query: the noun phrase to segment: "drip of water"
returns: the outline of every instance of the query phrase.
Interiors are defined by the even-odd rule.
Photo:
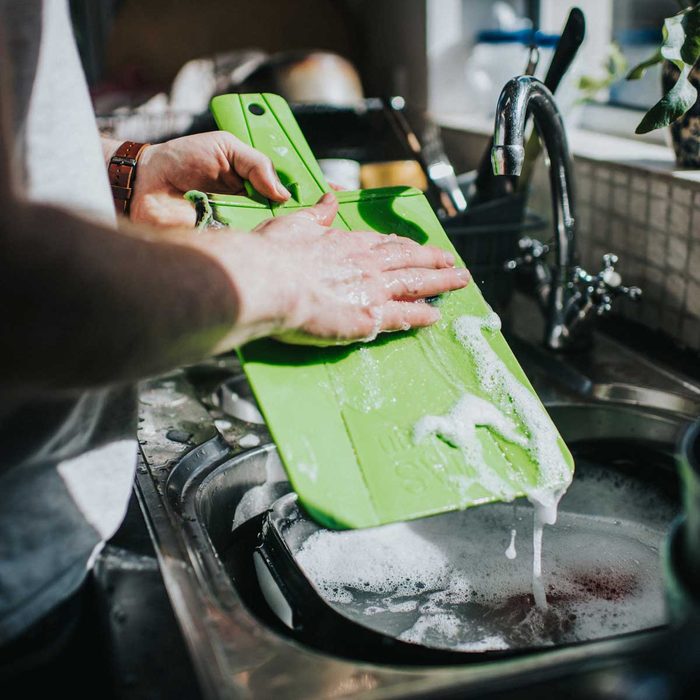
[[[517,530],[515,529],[511,529],[510,543],[508,547],[505,552],[505,556],[510,560],[514,560],[517,556],[517,552],[515,546],[515,541]]]
[[[498,331],[501,326],[499,317],[493,311],[485,317],[465,315],[456,320],[454,325],[455,335],[475,363],[480,389],[489,397],[489,401],[467,392],[448,414],[441,416],[425,416],[416,423],[413,435],[418,442],[433,434],[460,449],[466,463],[476,471],[478,483],[501,500],[510,501],[520,492],[526,495],[534,507],[532,591],[538,608],[545,609],[547,604],[542,575],[542,540],[544,524],[555,524],[557,516],[558,503],[572,481],[571,470],[560,447],[558,434],[548,415],[533,392],[513,375],[496,353],[487,338],[488,334]],[[516,475],[509,476],[508,481],[497,474],[484,458],[477,432],[477,427],[485,427],[505,441],[524,446],[539,466],[538,484],[534,485]],[[514,419],[519,419],[519,426]]]
[[[543,610],[548,607],[542,575],[542,544],[544,524],[554,525],[557,519],[559,502],[566,491],[566,487],[561,489],[552,491],[548,490],[527,496],[534,507],[533,532],[533,552],[532,589],[534,598],[537,607]]]

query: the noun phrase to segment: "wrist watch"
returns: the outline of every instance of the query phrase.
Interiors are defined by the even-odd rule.
[[[140,156],[149,144],[130,141],[126,141],[119,146],[109,162],[108,173],[114,201],[118,212],[122,214],[128,214],[130,201],[136,176],[136,167]]]

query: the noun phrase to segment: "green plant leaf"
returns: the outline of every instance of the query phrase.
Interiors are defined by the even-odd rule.
[[[681,50],[686,40],[685,30],[683,22],[686,12],[685,11],[664,20],[663,35],[664,39],[660,50],[663,58],[672,62],[682,71],[684,64],[681,54]]]
[[[700,57],[700,5],[696,4],[692,7],[688,7],[674,16],[665,19],[663,29],[663,43],[655,56],[640,64],[631,71],[628,78],[633,79],[642,77],[648,68],[664,59],[674,64],[680,72],[680,76],[671,90],[655,105],[646,114],[636,129],[636,133],[643,134],[655,129],[667,126],[687,112],[698,100],[698,93],[688,79],[695,64]]]
[[[577,85],[578,89],[581,93],[580,101],[584,102],[588,100],[592,100],[603,90],[608,88],[616,82],[623,79],[628,67],[627,61],[618,44],[614,42],[609,45],[607,54],[602,66],[602,74],[598,75],[582,75],[579,79]]]
[[[700,58],[700,5],[689,9],[685,14],[682,21],[685,34],[685,39],[680,51],[683,61],[687,64],[693,66]]]
[[[643,77],[647,70],[651,67],[663,61],[663,57],[659,48],[653,56],[634,67],[627,75],[627,80],[637,80]]]
[[[644,134],[656,129],[665,127],[680,117],[694,105],[698,98],[698,93],[694,86],[689,82],[688,77],[692,68],[685,65],[678,80],[674,86],[661,100],[648,111],[636,129],[636,134]]]

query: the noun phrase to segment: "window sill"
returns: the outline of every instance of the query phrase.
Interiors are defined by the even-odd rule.
[[[637,139],[610,135],[582,129],[569,129],[568,134],[570,147],[574,157],[668,177],[674,180],[700,184],[700,170],[684,170],[677,167],[672,150],[667,146],[645,142]],[[453,114],[432,114],[432,119],[442,128],[490,137],[493,132],[493,120],[477,115]]]

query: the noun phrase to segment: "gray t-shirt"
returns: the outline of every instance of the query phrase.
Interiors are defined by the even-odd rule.
[[[71,397],[48,395],[37,401],[12,403],[0,396],[0,622],[0,645],[16,636],[80,586],[96,552],[116,530],[124,516],[133,481],[136,451],[135,391],[132,387],[95,390]],[[60,206],[107,225],[114,225],[115,215],[91,104],[71,29],[67,0],[0,0],[0,105],[9,163],[0,157],[0,177],[23,199]]]

